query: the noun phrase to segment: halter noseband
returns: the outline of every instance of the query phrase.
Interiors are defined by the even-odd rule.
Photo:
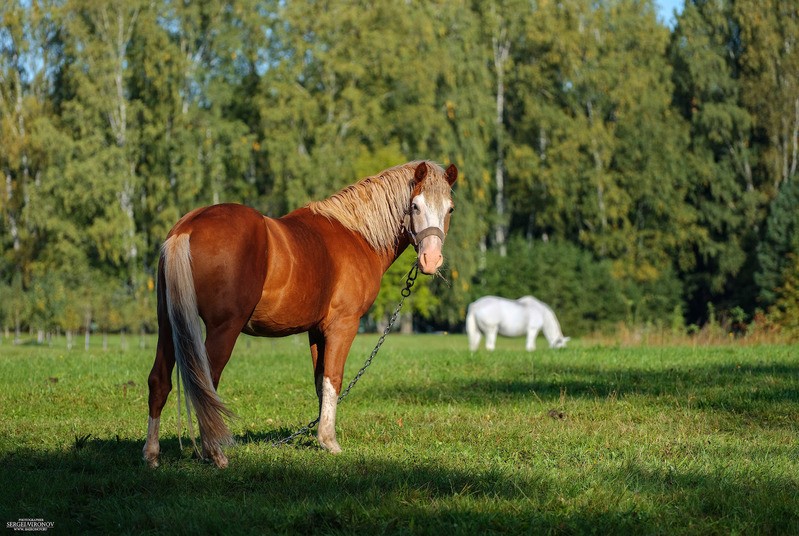
[[[428,227],[418,232],[414,232],[413,227],[413,220],[409,211],[406,211],[402,224],[409,237],[411,242],[417,251],[419,246],[423,239],[429,236],[438,236],[443,244],[445,237],[445,233],[440,228],[433,226]]]

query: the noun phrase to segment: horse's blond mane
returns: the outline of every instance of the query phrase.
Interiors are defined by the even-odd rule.
[[[414,161],[387,169],[374,176],[367,177],[324,200],[312,202],[307,205],[312,213],[334,219],[350,230],[360,233],[375,251],[382,252],[392,249],[395,245],[403,217],[410,204],[415,170],[422,161]],[[429,199],[437,198],[448,195],[449,186],[445,179],[443,168],[431,162],[425,161],[428,167],[428,175],[423,184],[422,190]]]

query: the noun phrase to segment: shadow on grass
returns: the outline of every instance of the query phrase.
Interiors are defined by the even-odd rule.
[[[521,376],[509,369],[507,377],[466,377],[462,375],[449,381],[423,385],[416,382],[399,382],[389,388],[371,386],[372,396],[391,398],[403,403],[424,404],[438,403],[473,404],[512,402],[522,397],[533,396],[543,401],[554,403],[565,397],[583,399],[604,399],[608,397],[640,396],[690,400],[693,407],[739,413],[770,411],[770,406],[799,403],[799,365],[707,365],[676,369],[656,370],[626,366],[622,369],[612,370],[590,364],[567,367],[552,364],[536,364],[532,373]]]
[[[398,463],[356,454],[335,457],[320,452],[298,453],[278,448],[250,458],[234,451],[231,466],[225,471],[191,458],[187,452],[178,455],[177,439],[162,440],[163,466],[152,471],[140,460],[141,442],[128,440],[89,440],[81,447],[54,452],[20,451],[0,458],[0,479],[7,484],[0,494],[0,514],[6,522],[32,517],[54,522],[57,533],[169,533],[176,534],[321,533],[387,534],[584,533],[660,533],[745,532],[788,533],[799,528],[799,495],[795,479],[765,479],[745,483],[723,473],[690,474],[670,470],[652,471],[633,465],[608,470],[590,486],[548,473],[523,476],[494,469],[455,470],[413,457]]]

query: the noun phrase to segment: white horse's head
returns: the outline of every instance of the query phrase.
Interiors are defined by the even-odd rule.
[[[550,346],[552,348],[558,349],[559,348],[564,348],[566,347],[566,343],[570,340],[570,337],[560,337],[554,341],[553,342]]]

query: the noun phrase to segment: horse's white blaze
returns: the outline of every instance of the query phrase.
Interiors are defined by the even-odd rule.
[[[318,439],[321,445],[332,453],[340,453],[341,449],[336,439],[335,428],[336,414],[338,395],[329,378],[324,376],[322,387],[322,401],[320,411],[320,419],[318,433]]]
[[[420,194],[413,198],[412,204],[419,212],[413,212],[414,224],[416,231],[430,227],[436,227],[444,231],[446,216],[449,214],[452,207],[452,201],[448,199],[442,200],[439,207],[430,206],[424,194]]]

